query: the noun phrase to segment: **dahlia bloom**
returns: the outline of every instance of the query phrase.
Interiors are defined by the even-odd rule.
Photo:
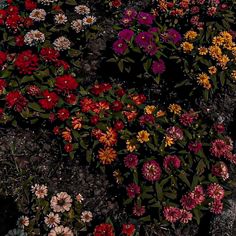
[[[114,231],[114,229],[112,225],[111,224],[103,223],[104,224],[97,225],[94,230],[93,235],[96,236],[115,236]]]
[[[181,215],[180,222],[186,224],[190,222],[188,221],[191,221],[193,216],[191,212],[185,210],[181,210]]]
[[[169,155],[165,157],[164,160],[163,165],[165,169],[165,170],[169,171],[172,169],[170,168],[177,169],[180,167],[181,163],[180,159],[175,155]]]
[[[131,154],[127,155],[124,159],[124,163],[125,167],[134,169],[135,168],[137,167],[138,163],[138,159],[137,155],[133,154]]]
[[[54,92],[50,92],[47,90],[45,90],[42,94],[42,95],[44,98],[39,100],[39,104],[46,110],[50,110],[54,108],[56,106],[59,99],[58,95]]]
[[[202,148],[202,143],[201,143],[197,141],[195,142],[190,142],[188,145],[188,149],[195,154],[197,154]]]
[[[166,207],[164,207],[163,213],[166,220],[172,223],[174,223],[180,219],[181,215],[181,210],[178,208],[170,206]]]
[[[127,194],[129,198],[135,198],[135,196],[140,194],[141,190],[140,186],[134,183],[132,183],[128,185],[126,189],[127,190]]]
[[[140,12],[137,17],[138,22],[139,24],[148,25],[152,25],[154,18],[154,16],[148,13],[142,12]]]
[[[220,200],[224,198],[224,188],[218,184],[217,183],[213,183],[209,185],[207,189],[207,192],[208,196],[216,200]]]
[[[142,171],[143,176],[146,180],[154,182],[152,181],[158,181],[160,179],[162,171],[161,170],[160,165],[154,160],[150,160],[152,161],[148,161],[143,164]]]
[[[126,50],[127,52],[128,46],[125,42],[124,40],[120,39],[119,39],[113,43],[113,49],[116,54],[121,55],[125,54]]]
[[[59,192],[61,193],[57,193],[56,196],[54,196],[51,198],[50,205],[54,212],[62,212],[69,211],[72,205],[72,199],[70,195],[69,195],[65,192]]]
[[[139,216],[137,217],[144,215],[145,211],[145,206],[140,206],[137,204],[136,203],[133,207],[133,210],[132,211],[134,216]]]
[[[133,31],[128,29],[123,29],[125,30],[120,31],[118,35],[120,39],[127,41],[130,41],[132,38],[134,34],[134,32]]]
[[[55,86],[58,90],[59,91],[67,93],[73,90],[76,90],[79,85],[75,78],[73,76],[69,75],[62,75],[64,76],[60,76],[55,79]]]
[[[157,60],[159,61],[154,61],[152,65],[152,72],[155,74],[161,74],[165,72],[166,71],[166,67],[164,61],[161,59]]]

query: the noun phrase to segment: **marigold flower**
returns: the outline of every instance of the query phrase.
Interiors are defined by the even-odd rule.
[[[185,42],[181,43],[181,48],[183,48],[184,53],[188,53],[192,51],[194,48],[193,44],[188,42]]]
[[[194,40],[197,36],[198,35],[197,32],[190,30],[192,31],[187,31],[184,36],[185,39],[190,40]]]
[[[214,38],[213,36],[212,44],[217,46],[221,46],[224,42],[224,38],[220,36],[215,36]]]
[[[182,110],[181,106],[177,104],[170,104],[168,108],[170,112],[171,112],[177,115],[180,115]]]
[[[208,75],[206,73],[202,73],[198,75],[197,80],[198,84],[202,86],[208,90],[212,87],[212,86],[209,80],[210,79]]]
[[[98,157],[102,164],[107,165],[107,164],[111,164],[117,157],[117,153],[113,148],[109,147],[105,147],[104,149],[99,149],[98,153]]]
[[[148,114],[153,114],[156,108],[154,105],[147,105],[144,109],[145,113]]]
[[[216,46],[210,46],[208,49],[210,56],[214,59],[219,59],[221,56],[222,55],[222,51],[220,47]]]
[[[166,135],[164,139],[165,143],[165,147],[166,147],[170,146],[174,144],[174,139],[171,137],[167,135]]]
[[[143,130],[141,131],[139,131],[136,137],[137,137],[137,140],[141,143],[148,142],[150,140],[149,137],[150,135],[147,131]]]
[[[208,49],[204,47],[200,47],[198,48],[199,54],[200,55],[206,55],[208,53]]]
[[[211,75],[216,74],[217,70],[218,69],[214,66],[212,66],[208,68],[209,75],[210,73]]]

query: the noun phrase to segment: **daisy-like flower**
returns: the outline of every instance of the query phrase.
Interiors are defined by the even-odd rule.
[[[216,183],[213,183],[209,185],[207,189],[207,192],[208,196],[216,200],[220,200],[224,198],[224,191],[223,187]]]
[[[135,204],[132,210],[133,214],[133,215],[138,216],[142,216],[145,212],[145,206],[140,206],[137,204]]]
[[[160,179],[162,171],[160,166],[155,160],[151,160],[146,162],[145,162],[142,168],[142,173],[144,178],[149,181],[158,181]]]
[[[53,44],[55,49],[59,51],[64,51],[70,49],[71,44],[70,40],[63,36],[59,37],[53,42]]]
[[[44,216],[44,221],[46,225],[50,228],[58,226],[58,224],[60,224],[61,219],[59,215],[57,214],[52,213],[54,212],[50,212],[45,218]]]
[[[202,73],[197,76],[197,80],[198,84],[202,86],[206,89],[208,90],[211,89],[212,86],[209,79],[210,79],[208,75],[206,73]]]
[[[177,115],[180,115],[182,110],[181,106],[177,104],[170,104],[168,108],[170,112],[171,112]]]
[[[181,48],[183,48],[184,53],[188,53],[192,51],[194,47],[192,43],[187,42],[183,42],[181,45]]]
[[[156,109],[157,108],[153,105],[147,105],[144,109],[146,114],[153,114]]]
[[[199,55],[206,55],[208,53],[208,49],[204,47],[199,47],[198,49]]]
[[[127,140],[126,143],[126,147],[129,152],[133,152],[133,151],[137,150],[137,149],[136,145],[131,142],[133,141]]]
[[[66,15],[62,13],[58,13],[60,14],[55,15],[54,20],[56,24],[65,24],[68,20]]]
[[[77,194],[76,199],[79,203],[83,203],[81,202],[84,201],[84,197],[80,194]]]
[[[75,12],[81,15],[86,15],[90,13],[90,8],[85,5],[80,5],[76,6],[74,10],[75,10]]]
[[[78,33],[83,29],[82,20],[78,19],[71,22],[71,28],[77,33]]]
[[[187,31],[184,36],[185,39],[194,40],[197,36],[198,35],[197,32],[193,31]]]
[[[98,152],[98,157],[100,160],[102,164],[110,164],[115,160],[117,156],[117,152],[112,148],[111,147],[107,147],[103,149],[100,149]]]
[[[25,34],[24,39],[24,43],[27,45],[32,46],[38,44],[36,43],[41,43],[45,41],[45,35],[41,32],[38,30],[33,30],[29,31],[29,32]]]
[[[43,185],[35,184],[35,185],[31,187],[31,192],[35,194],[35,196],[39,199],[41,198],[42,199],[46,197],[48,193],[48,191],[47,186]]]
[[[112,146],[116,144],[117,142],[117,134],[115,130],[111,128],[107,128],[107,129],[106,133],[102,133],[102,134],[99,138],[99,142],[100,142],[105,146]]]
[[[62,226],[57,226],[51,230],[48,235],[49,236],[72,236],[74,235],[70,228]]]
[[[35,9],[30,13],[29,18],[30,18],[35,21],[40,22],[40,21],[44,21],[46,16],[46,11],[43,9]]]
[[[95,23],[96,21],[96,17],[92,16],[88,16],[84,17],[82,21],[83,21],[83,25],[91,25]]]
[[[182,209],[181,211],[181,215],[180,222],[186,224],[190,221],[191,221],[193,216],[191,212],[187,211]]]
[[[139,132],[138,132],[137,136],[137,140],[141,143],[148,142],[150,140],[149,137],[150,135],[147,131],[143,130]]]
[[[216,74],[217,70],[218,69],[214,66],[212,66],[208,68],[208,71],[211,75]]]
[[[17,221],[17,226],[21,228],[23,228],[29,226],[29,218],[26,216],[21,216]]]
[[[92,221],[93,216],[92,213],[93,212],[88,211],[83,211],[81,214],[81,221],[85,223],[89,223],[91,221]]]
[[[57,193],[57,195],[52,197],[52,198],[50,202],[51,208],[52,208],[54,212],[62,212],[62,213],[66,211],[69,211],[71,207],[72,203],[72,199],[70,195],[69,195],[65,192],[59,192],[61,193]]]

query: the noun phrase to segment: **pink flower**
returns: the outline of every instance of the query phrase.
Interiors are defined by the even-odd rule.
[[[213,183],[209,185],[207,189],[207,193],[209,197],[214,198],[212,199],[220,200],[224,198],[224,191],[223,187],[216,183]]]
[[[192,110],[191,110],[188,112],[183,113],[180,117],[180,123],[185,126],[190,126],[194,121],[198,119],[198,114],[196,113]]]
[[[137,204],[135,204],[133,208],[133,215],[137,216],[141,216],[144,215],[145,211],[145,207],[144,206],[140,206]]]
[[[130,168],[136,168],[136,167],[138,164],[138,159],[137,155],[133,154],[131,154],[127,155],[124,159],[124,163],[125,167]]]
[[[153,39],[153,34],[149,32],[141,32],[136,36],[135,41],[135,43],[140,47],[147,47]]]
[[[164,61],[161,59],[157,60],[159,61],[154,61],[152,65],[152,72],[155,74],[161,74],[165,72],[166,68]]]
[[[201,185],[197,185],[194,189],[193,192],[194,198],[197,205],[199,205],[205,200],[205,196],[204,191]]]
[[[227,157],[228,153],[230,153],[232,149],[232,146],[225,143],[225,141],[220,139],[218,139],[214,140],[211,144],[211,146],[210,151],[213,156],[218,157]]]
[[[149,161],[145,162],[142,168],[142,172],[145,179],[149,181],[158,181],[160,179],[162,171],[161,170],[160,165],[154,160]]]
[[[130,183],[126,189],[127,191],[127,196],[128,194],[129,198],[135,198],[135,196],[140,194],[141,188],[140,190],[140,186],[136,185],[138,184],[132,183],[131,184]]]
[[[124,13],[125,16],[130,18],[133,19],[137,16],[137,11],[133,8],[129,8],[125,10]]]
[[[72,203],[72,199],[70,195],[69,195],[65,192],[59,192],[61,193],[57,193],[57,195],[52,197],[50,202],[51,208],[52,208],[54,212],[62,212],[62,213],[66,211],[69,211],[71,207]]]
[[[214,166],[213,164],[211,171],[213,175],[220,177],[224,180],[225,180],[229,178],[229,174],[227,166],[224,162],[220,161],[221,162],[217,162]]]
[[[214,130],[218,133],[224,133],[225,129],[225,128],[224,124],[220,123],[215,123],[213,127],[214,127]]]
[[[120,39],[119,39],[113,43],[113,49],[115,53],[119,55],[123,55],[126,51],[128,48],[128,47],[124,40]]]
[[[153,56],[157,53],[158,49],[158,48],[154,42],[150,42],[149,44],[145,46],[144,51],[151,56]]]
[[[221,214],[223,209],[223,203],[219,200],[214,200],[213,202],[209,204],[210,206],[210,211],[215,214]]]
[[[174,141],[181,140],[183,139],[183,133],[182,129],[176,126],[172,126],[170,127],[166,130],[166,132],[167,136],[172,138]]]
[[[179,208],[168,206],[169,207],[164,207],[163,213],[166,220],[172,223],[174,223],[180,219],[181,215],[181,210]]]
[[[188,149],[195,154],[197,154],[202,148],[202,144],[201,143],[196,141],[197,142],[190,142],[188,146]]]
[[[125,41],[130,41],[132,38],[134,34],[134,32],[133,31],[128,29],[123,29],[125,30],[120,31],[118,35],[120,39],[127,40]]]
[[[190,221],[191,221],[193,216],[191,212],[185,210],[181,210],[181,215],[180,222],[186,224]]]
[[[176,169],[178,169],[180,167],[181,163],[180,159],[175,155],[169,155],[165,157],[164,160],[163,165],[165,169],[165,170],[170,171],[171,168]]]
[[[138,22],[139,24],[148,25],[152,25],[154,18],[154,16],[148,13],[142,12],[141,11],[138,15]]]
[[[195,208],[197,204],[196,201],[195,197],[193,193],[189,193],[184,195],[183,195],[180,201],[183,208],[187,210],[191,210]]]

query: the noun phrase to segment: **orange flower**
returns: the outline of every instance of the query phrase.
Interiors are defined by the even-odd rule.
[[[66,130],[62,132],[62,136],[64,140],[68,142],[72,142],[71,130],[68,128],[66,128]]]
[[[161,117],[166,115],[166,112],[161,110],[159,110],[156,115],[157,117]]]
[[[127,140],[126,143],[126,147],[129,152],[133,152],[133,151],[137,150],[137,148],[135,144],[132,144],[130,140]]]
[[[113,148],[109,147],[105,147],[104,149],[100,149],[98,152],[98,157],[100,160],[102,164],[110,164],[116,159],[117,155],[117,153]]]
[[[72,117],[72,125],[73,129],[78,130],[80,130],[82,126],[82,121],[81,123],[82,119],[83,118]]]
[[[124,111],[123,113],[127,118],[129,122],[133,121],[136,117],[138,113],[135,111]]]
[[[173,138],[170,137],[166,135],[165,138],[165,147],[172,146],[170,145],[174,144]]]
[[[106,132],[107,133],[102,133],[102,134],[99,138],[99,142],[100,142],[106,146],[112,146],[116,144],[117,140],[117,133],[112,128],[108,128]]]

